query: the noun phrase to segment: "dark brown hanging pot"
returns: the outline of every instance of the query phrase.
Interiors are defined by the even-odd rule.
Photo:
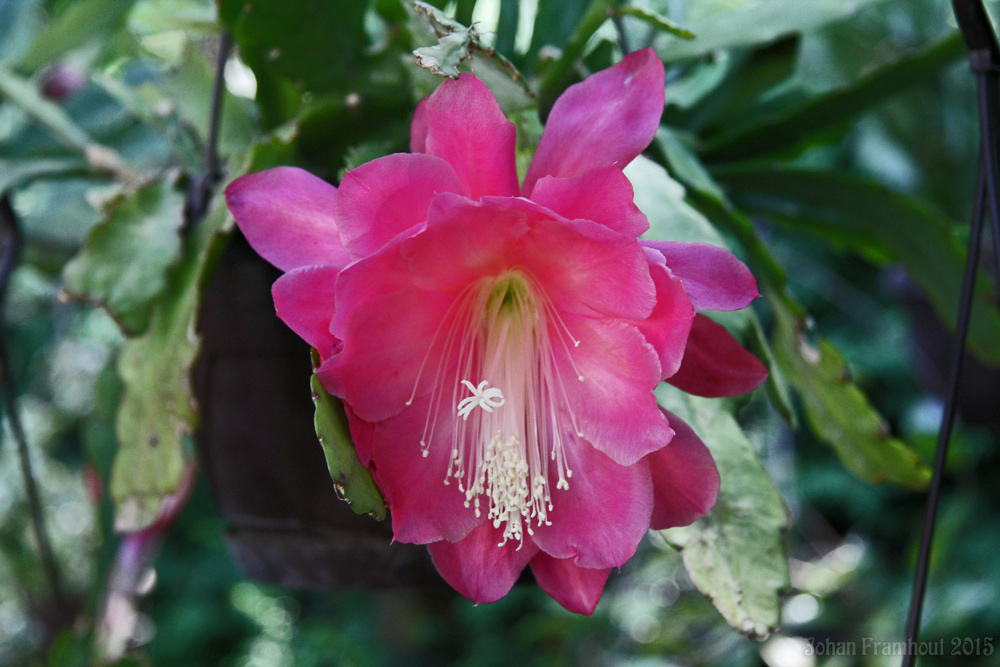
[[[391,542],[390,522],[357,514],[337,496],[313,427],[313,410],[309,382],[311,373],[309,348],[275,316],[269,288],[280,273],[255,254],[237,230],[204,293],[200,316],[202,351],[195,379],[202,416],[198,447],[219,511],[229,525],[226,537],[234,561],[248,578],[288,587],[312,589],[389,587],[444,584],[434,569],[425,547]]]

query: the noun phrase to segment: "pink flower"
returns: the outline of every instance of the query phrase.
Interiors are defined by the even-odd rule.
[[[524,184],[519,188],[514,159],[515,131],[484,84],[470,74],[445,82],[417,108],[411,132],[411,154],[393,154],[351,170],[337,189],[299,169],[279,168],[242,177],[227,188],[228,204],[245,236],[260,254],[286,273],[273,286],[277,314],[320,353],[322,384],[345,403],[358,456],[371,471],[391,510],[395,540],[427,544],[439,573],[458,591],[480,603],[505,596],[527,564],[541,587],[569,610],[592,613],[611,569],[630,559],[646,531],[691,523],[715,503],[720,478],[708,450],[687,425],[658,407],[652,390],[663,379],[693,393],[717,396],[748,392],[767,376],[764,367],[720,327],[694,311],[743,309],[758,293],[747,268],[724,249],[702,244],[638,241],[648,222],[633,203],[633,188],[621,171],[654,137],[664,103],[664,70],[649,48],[567,90],[554,106]]]

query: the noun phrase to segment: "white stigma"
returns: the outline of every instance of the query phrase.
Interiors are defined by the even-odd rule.
[[[567,437],[583,436],[569,401],[564,375],[581,382],[586,379],[574,362],[570,351],[579,346],[540,284],[525,269],[512,269],[498,277],[484,278],[468,286],[456,298],[433,339],[407,405],[415,399],[427,360],[433,355],[438,358],[423,435],[419,443],[426,458],[432,446],[450,447],[450,458],[444,484],[457,479],[458,492],[465,494],[465,504],[481,517],[484,495],[487,515],[497,529],[503,526],[503,544],[512,539],[523,545],[524,532],[533,534],[532,526],[550,525],[548,515],[553,509],[551,482],[557,490],[567,490],[572,473],[568,466],[566,451]],[[438,422],[452,423],[451,434],[439,433]],[[441,416],[454,409],[454,419]]]

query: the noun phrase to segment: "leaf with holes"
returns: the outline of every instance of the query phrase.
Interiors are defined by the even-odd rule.
[[[750,219],[727,201],[693,156],[685,155],[683,159],[670,165],[679,173],[688,173],[696,201],[716,220],[723,224],[738,237],[748,255],[749,264],[777,320],[771,347],[771,355],[764,355],[772,369],[771,378],[789,385],[802,399],[806,418],[818,437],[832,447],[848,469],[863,479],[873,482],[890,482],[913,488],[923,488],[929,480],[929,471],[916,454],[902,442],[889,436],[888,427],[860,389],[851,382],[843,358],[833,345],[823,339],[811,344],[805,330],[805,312],[786,290],[787,279],[783,270],[757,236]],[[787,408],[787,388],[775,386],[770,394]],[[684,147],[678,143],[673,150]]]
[[[435,45],[418,48],[414,52],[418,65],[434,74],[455,79],[459,77],[459,65],[469,58],[469,47],[471,43],[470,29],[463,29],[443,35]]]
[[[825,339],[809,340],[804,319],[795,314],[786,297],[766,293],[773,308],[776,320],[773,338],[773,349],[776,360],[802,400],[806,419],[818,436],[831,445],[845,466],[858,477],[874,483],[892,483],[914,489],[924,489],[930,480],[930,472],[918,455],[901,441],[891,436],[888,425],[870,403],[864,393],[852,382],[842,354]]]
[[[180,259],[181,249],[180,229],[184,221],[184,196],[176,190],[169,179],[158,179],[144,186],[116,203],[103,221],[90,234],[82,250],[63,270],[68,295],[104,307],[128,335],[138,335],[147,328],[154,299],[166,288],[168,271]]]
[[[418,66],[436,75],[456,79],[463,72],[472,72],[491,89],[502,109],[508,114],[534,106],[532,99],[533,94],[521,74],[507,58],[497,51],[483,44],[480,34],[474,26],[467,27],[449,18],[442,12],[429,4],[419,1],[407,6],[409,17],[408,25],[415,44],[430,44],[418,48],[413,52]],[[418,86],[427,88],[426,93],[430,94],[438,84],[438,80],[417,80]]]
[[[181,261],[169,278],[168,284],[154,305],[147,330],[141,337],[131,339],[125,345],[118,360],[118,370],[125,386],[116,419],[116,434],[120,446],[112,469],[111,494],[116,506],[115,529],[122,532],[133,532],[147,527],[158,517],[164,499],[177,491],[182,483],[186,459],[185,440],[194,432],[198,417],[192,391],[190,374],[199,349],[199,338],[195,330],[197,311],[203,283],[220,247],[221,235],[227,226],[228,214],[223,197],[218,195],[210,212],[185,240]]]
[[[763,639],[776,630],[780,622],[781,595],[790,585],[783,535],[789,524],[788,513],[780,494],[757,459],[753,447],[722,401],[692,397],[664,385],[657,393],[660,403],[686,421],[710,449],[720,473],[721,485],[717,502],[706,516],[689,526],[661,531],[667,542],[680,551],[690,578],[700,592],[707,596],[734,629],[754,639]]]

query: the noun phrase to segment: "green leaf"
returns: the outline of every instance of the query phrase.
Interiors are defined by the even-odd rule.
[[[0,3],[0,62],[14,63],[28,50],[43,22],[43,15],[42,4],[40,0],[6,0]]]
[[[284,126],[277,128],[266,136],[260,138],[255,142],[241,173],[248,173],[267,170],[276,167],[289,165],[295,161],[295,155],[296,143],[299,139],[299,127],[297,123],[293,122]]]
[[[656,144],[664,154],[668,167],[680,182],[720,204],[726,199],[724,192],[712,177],[696,155],[680,134],[668,127],[662,126],[657,130],[655,140]]]
[[[734,61],[733,55],[728,52],[718,52],[713,58],[695,63],[686,69],[683,75],[669,84],[666,89],[665,100],[666,110],[663,118],[672,124],[688,126],[688,123],[672,122],[677,114],[674,109],[685,111],[703,103],[709,96],[715,93],[731,73]]]
[[[697,588],[710,599],[732,628],[754,639],[763,639],[778,628],[780,621],[781,595],[790,585],[783,533],[789,526],[788,513],[780,494],[759,462],[752,446],[736,421],[721,401],[694,397],[665,386],[656,393],[663,405],[689,424],[710,449],[720,473],[721,483],[718,499],[713,509],[704,517],[690,526],[661,531],[666,541],[680,551],[689,576]]]
[[[473,50],[473,59],[466,67],[483,81],[494,95],[503,112],[508,115],[524,110],[535,109],[537,105],[534,92],[530,88],[520,72],[505,58],[491,48],[480,52]]]
[[[732,128],[764,114],[771,108],[788,109],[794,102],[788,101],[791,96],[796,100],[803,95],[787,84],[794,74],[800,46],[797,37],[784,37],[752,51],[727,52],[721,63],[725,76],[697,105],[684,112],[669,110],[666,115],[669,122],[697,133],[707,142],[720,133],[728,133]]]
[[[92,142],[87,133],[75,123],[71,117],[58,105],[44,98],[32,82],[19,76],[7,68],[0,65],[0,96],[8,100],[46,128],[67,147],[83,153]]]
[[[848,469],[860,477],[873,482],[889,481],[913,488],[923,488],[929,479],[929,472],[916,454],[900,441],[890,437],[884,421],[861,390],[849,380],[849,374],[841,356],[833,345],[823,340],[812,342],[805,336],[805,311],[789,294],[784,271],[758,237],[747,216],[727,203],[698,195],[701,206],[738,238],[747,253],[748,263],[777,320],[772,345],[773,355],[790,385],[802,398],[807,420],[818,437],[833,448]]]
[[[214,5],[200,0],[145,0],[137,3],[128,16],[128,26],[130,31],[138,35],[146,35],[174,31],[182,31],[189,35],[215,33],[218,29],[218,22]]]
[[[65,268],[66,293],[73,297],[104,307],[127,334],[136,335],[146,330],[154,299],[164,290],[169,269],[179,260],[181,251],[180,230],[184,222],[184,198],[169,179],[162,178],[152,182],[119,201],[100,224],[93,229],[80,253]]]
[[[556,40],[556,45],[562,45],[563,38],[567,40],[558,59],[546,73],[539,87],[540,104],[543,115],[547,114],[558,97],[573,81],[576,61],[583,53],[588,42],[609,17],[609,12],[616,3],[616,0],[591,0],[586,5],[585,11],[581,11],[585,5],[579,2],[543,2],[540,3],[532,41],[532,53],[538,53],[545,41],[557,34],[557,28],[542,29],[551,23],[552,16],[560,17],[556,24],[559,34],[567,35]],[[569,26],[575,26],[571,33],[563,33]]]
[[[75,174],[87,170],[87,165],[82,159],[72,158],[43,158],[39,159],[30,159],[0,160],[0,196],[27,181],[40,177],[62,176],[68,174]]]
[[[954,330],[956,319],[956,305],[963,279],[966,253],[953,236],[954,223],[941,213],[922,201],[889,190],[879,184],[854,176],[807,170],[753,166],[718,171],[720,178],[736,192],[735,197],[751,210],[768,214],[799,229],[821,236],[866,257],[883,257],[902,264],[910,275],[925,292],[941,319]],[[1000,318],[989,282],[983,274],[977,288],[977,301],[970,324],[969,345],[983,361],[1000,364]]]
[[[379,140],[367,141],[348,147],[344,154],[345,168],[344,172],[339,176],[338,181],[342,180],[347,171],[350,171],[364,164],[392,153],[392,142],[387,139]]]
[[[210,62],[200,48],[190,45],[185,50],[181,62],[167,75],[155,82],[147,82],[139,86],[120,86],[120,99],[127,99],[129,108],[141,107],[140,115],[147,123],[154,124],[159,118],[162,123],[162,109],[166,106],[173,108],[178,117],[205,143],[207,139],[212,103],[212,95],[215,73],[215,64]],[[255,127],[252,103],[246,99],[233,96],[224,87],[217,150],[222,155],[229,155],[243,150],[254,139]],[[199,147],[198,158],[203,158],[204,148]]]
[[[186,460],[185,441],[195,430],[198,417],[191,384],[190,374],[200,346],[200,339],[196,332],[196,319],[203,283],[221,248],[222,235],[227,229],[229,216],[223,196],[218,195],[208,214],[185,240],[181,262],[171,274],[165,290],[155,304],[146,333],[127,342],[118,360],[118,370],[125,386],[116,419],[116,434],[120,446],[112,469],[111,494],[116,506],[115,529],[121,532],[133,532],[147,527],[158,517],[164,498],[176,492],[182,484]]]
[[[523,182],[539,143],[544,129],[536,109],[526,109],[510,115],[509,119],[516,125],[516,137],[515,160],[519,182]]]
[[[416,39],[421,42],[437,39],[437,44],[417,48],[414,52],[418,65],[436,75],[457,79],[459,75],[458,66],[470,58],[469,51],[475,41],[478,46],[478,38],[476,30],[448,17],[445,13],[428,3],[415,0],[411,5],[407,3],[407,9],[411,11],[411,28]]]
[[[802,104],[791,108],[783,105],[773,112],[756,116],[750,122],[739,125],[707,143],[702,152],[704,159],[715,162],[744,160],[765,155],[785,154],[802,147],[806,142],[833,128],[842,126],[859,113],[870,109],[888,97],[913,84],[924,82],[945,67],[965,56],[967,52],[960,35],[956,33],[914,54],[904,56],[895,61],[877,68],[848,85],[817,96]]]
[[[456,0],[455,17],[456,21],[464,25],[472,25],[473,11],[477,0]]]
[[[315,429],[326,458],[329,471],[338,497],[347,502],[357,514],[369,514],[381,521],[386,515],[385,502],[368,469],[362,465],[352,443],[347,418],[342,403],[326,391],[315,372],[311,378],[312,395],[315,406]],[[313,354],[314,366],[318,366],[319,359],[314,349]]]
[[[399,67],[398,58],[393,60],[390,67],[384,67],[390,60],[369,52],[372,45],[365,18],[371,3],[359,0],[297,0],[293,2],[282,0],[218,0],[219,17],[233,35],[241,58],[252,70],[256,79],[256,104],[265,127],[269,129],[284,124],[309,107],[314,95],[328,94],[343,99],[372,77],[376,78],[382,89],[393,89],[396,76],[390,69]]]
[[[538,0],[533,29],[531,35],[531,42],[525,57],[530,60],[537,59],[539,53],[546,45],[563,49],[573,38],[588,11],[603,0]],[[590,33],[596,32],[596,26]],[[609,6],[611,3],[602,3]]]
[[[832,446],[840,459],[849,470],[859,477],[873,483],[889,482],[913,489],[924,489],[930,480],[930,471],[915,452],[890,434],[889,426],[872,406],[862,391],[852,382],[842,355],[830,342],[818,337],[810,338],[805,318],[795,313],[786,299],[778,295],[769,295],[776,318],[773,347],[777,361],[802,400],[807,421],[816,435]]]
[[[659,30],[667,33],[675,37],[688,40],[695,39],[695,33],[667,18],[650,10],[631,5],[624,5],[613,8],[613,12],[618,15],[623,16],[632,16]]]
[[[93,43],[98,43],[112,33],[124,27],[127,16],[135,0],[74,0],[70,2],[57,3],[57,10],[53,18],[43,29],[34,42],[31,48],[20,62],[21,69],[31,72],[58,59],[63,55],[74,49]]]
[[[640,155],[623,170],[633,185],[635,205],[649,218],[650,230],[644,234],[644,238],[673,241],[703,242],[725,247],[725,242],[705,216],[685,201],[685,187],[672,178],[663,167]]]
[[[799,0],[701,0],[690,4],[684,22],[698,37],[690,41],[667,39],[658,41],[656,47],[662,58],[668,62],[699,57],[720,49],[729,49],[771,42],[790,33],[811,31],[833,22],[847,18],[867,4],[873,4],[883,0],[858,0],[852,3],[841,0],[810,0],[806,3]]]
[[[117,152],[94,141],[83,128],[78,125],[62,107],[44,98],[33,83],[19,76],[0,64],[0,98],[5,98],[42,126],[63,145],[84,157],[92,171],[113,173],[123,182],[136,183],[139,177],[125,162]]]
[[[724,193],[679,134],[665,127],[661,127],[657,132],[655,143],[663,153],[670,170],[678,179],[702,198],[708,199],[715,207],[725,210],[731,208]],[[750,334],[750,349],[765,363],[769,371],[766,383],[766,388],[776,408],[793,426],[797,426],[797,419],[791,400],[791,391],[784,374],[775,362],[773,354],[756,313],[751,310],[747,310],[746,324]]]
[[[520,14],[520,0],[500,0],[501,2],[494,46],[497,51],[508,57],[513,55]]]
[[[792,391],[787,377],[783,370],[776,360],[773,349],[767,339],[759,318],[755,312],[750,310],[749,340],[748,349],[763,361],[768,370],[768,376],[765,386],[773,405],[792,427],[797,429],[799,425],[792,399]]]
[[[241,56],[259,77],[277,76],[286,79],[301,91],[323,92],[342,88],[359,75],[369,42],[365,28],[364,18],[369,3],[352,0],[336,2],[325,0],[221,0],[219,4],[221,17],[233,31]]]

